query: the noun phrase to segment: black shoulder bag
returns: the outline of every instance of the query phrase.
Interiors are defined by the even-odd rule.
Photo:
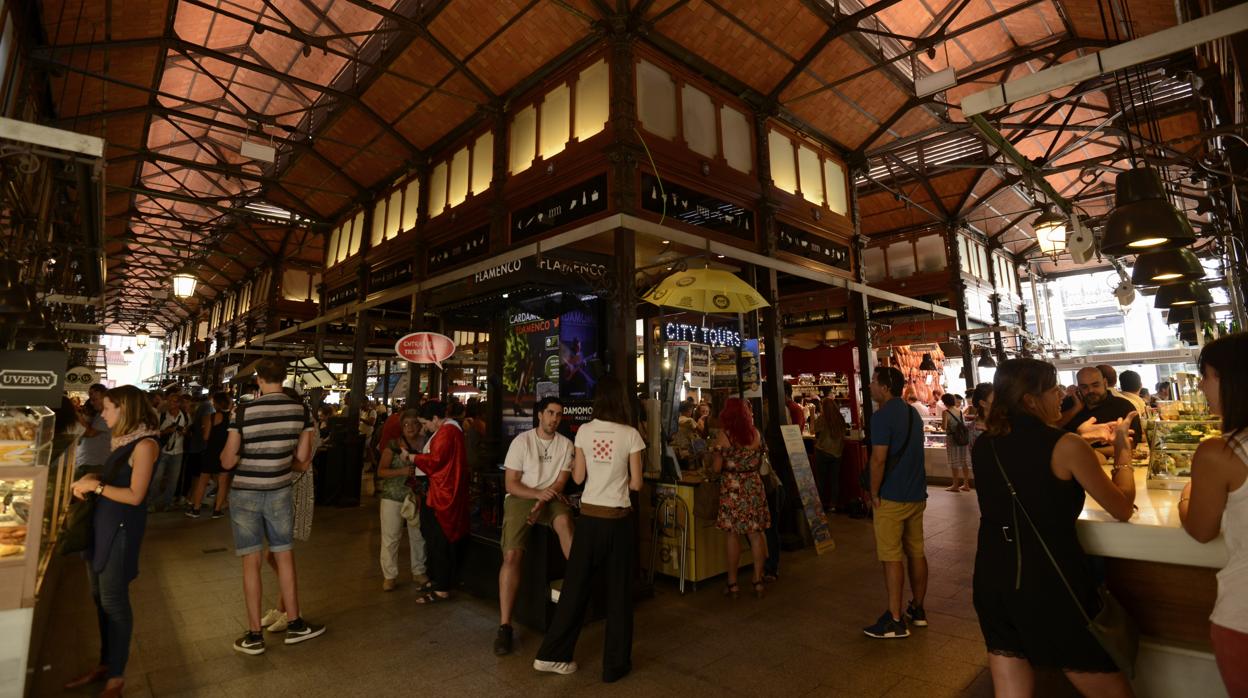
[[[1095,618],[1090,617],[1040,533],[1038,528],[1022,504],[1012,483],[1000,461],[994,440],[991,444],[995,461],[1012,499],[1015,523],[1014,530],[1018,531],[1017,520],[1018,511],[1022,513],[1080,613],[1086,621],[1086,627],[1118,667],[1130,678],[1134,678],[1134,668],[1138,650],[1140,632],[1136,623],[1103,583],[1096,589],[1101,601],[1101,608]],[[1017,562],[1016,591],[1021,583],[1022,564],[1020,539],[1015,535]]]
[[[94,536],[94,513],[99,495],[89,491],[82,500],[72,501],[66,513],[64,525],[56,542],[56,551],[63,556],[85,551],[92,545]],[[128,462],[129,458],[118,461],[108,472],[101,472],[100,481],[108,485],[116,476],[122,464]]]
[[[910,442],[916,413],[915,409],[907,405],[908,413],[906,435],[901,448],[896,454],[889,454],[886,459],[882,484],[907,450]],[[870,467],[870,460],[860,474],[860,485],[865,496],[870,497],[871,472]]]

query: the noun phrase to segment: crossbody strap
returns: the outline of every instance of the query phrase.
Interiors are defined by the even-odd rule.
[[[1087,623],[1091,624],[1092,620],[1064,574],[1061,568],[1041,534],[1038,528],[1021,502],[1016,491],[999,458],[994,438],[990,443],[995,461],[1011,496],[1015,510],[1020,511],[1029,524],[1038,541],[1079,611]],[[1015,545],[1020,550],[1018,558],[1019,574],[1021,578],[1021,540],[1015,532]],[[1014,519],[1017,523],[1017,514]]]

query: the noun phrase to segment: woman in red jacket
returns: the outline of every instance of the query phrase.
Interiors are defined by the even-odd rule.
[[[468,472],[463,429],[454,419],[447,418],[445,403],[431,400],[421,407],[421,421],[433,435],[426,446],[426,452],[414,455],[413,462],[417,469],[428,476],[429,485],[427,497],[420,513],[421,531],[426,543],[427,563],[430,581],[418,603],[426,604],[448,599],[456,583],[459,544],[467,537],[469,530]]]

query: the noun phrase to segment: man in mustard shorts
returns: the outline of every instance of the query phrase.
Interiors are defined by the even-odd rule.
[[[867,636],[882,639],[909,637],[907,621],[920,628],[928,625],[923,605],[928,579],[928,567],[924,552],[923,518],[927,496],[923,446],[922,422],[915,410],[900,398],[904,385],[904,375],[894,367],[877,368],[870,388],[873,400],[879,406],[870,422],[870,490],[874,511],[874,529],[878,557],[883,567],[888,596],[888,610],[872,625],[863,630]],[[904,562],[908,562],[912,596],[903,618],[901,605],[904,587]]]
[[[531,525],[538,523],[551,526],[558,536],[565,560],[570,553],[573,531],[570,509],[562,498],[562,492],[571,473],[574,450],[573,441],[557,432],[564,408],[557,397],[546,397],[537,404],[539,427],[522,433],[511,442],[504,464],[506,496],[504,503],[502,542],[503,560],[499,573],[500,625],[494,644],[494,653],[499,656],[509,654],[513,647],[512,613],[519,585],[525,544]]]

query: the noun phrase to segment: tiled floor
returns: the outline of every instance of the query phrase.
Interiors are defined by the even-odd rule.
[[[654,598],[637,604],[633,673],[615,685],[599,684],[602,623],[590,624],[583,633],[576,657],[582,669],[573,676],[537,675],[530,666],[541,638],[518,627],[516,654],[499,659],[490,651],[497,620],[497,603],[460,594],[454,602],[427,607],[415,605],[412,583],[383,595],[377,561],[379,536],[375,501],[359,509],[317,509],[312,541],[297,551],[301,598],[307,617],[330,626],[324,637],[293,647],[271,642],[265,656],[245,657],[230,648],[245,624],[239,563],[233,555],[228,520],[188,520],[172,513],[152,518],[143,547],[141,574],[132,587],[136,624],[126,695],[256,696],[268,692],[302,696],[598,694],[707,696],[746,695],[886,696],[992,695],[985,653],[972,605],[970,582],[978,515],[974,496],[932,488],[925,524],[932,577],[927,606],[931,625],[905,640],[871,641],[859,632],[884,609],[884,593],[868,520],[833,517],[836,550],[818,557],[812,550],[784,554],[781,579],[763,600],[724,598],[716,581],[682,597],[669,579],[659,583]],[[92,663],[98,652],[95,616],[84,578],[71,566],[55,590],[57,605],[32,685],[34,695],[58,695],[63,682]],[[1070,687],[1060,676],[1047,679],[1042,695],[1068,694]],[[272,599],[276,580],[266,570],[266,598]]]

